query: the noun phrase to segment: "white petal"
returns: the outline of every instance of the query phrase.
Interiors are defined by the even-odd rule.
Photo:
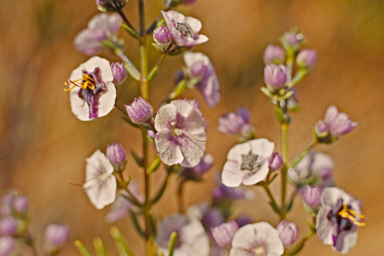
[[[107,91],[100,96],[99,100],[99,104],[98,117],[102,117],[106,115],[113,109],[115,105],[116,95],[116,90],[115,85],[111,82],[105,82]]]
[[[182,14],[178,12],[174,11],[169,11],[166,13],[170,16],[167,17],[169,17],[176,22],[185,22],[185,16]]]
[[[184,117],[186,117],[190,115],[190,112],[194,110],[194,106],[193,106],[189,103],[187,101],[181,100],[175,100],[170,103],[171,105],[175,105],[177,108],[177,112]]]
[[[112,165],[108,159],[100,150],[96,150],[90,157],[86,159],[87,164],[86,167],[86,181],[88,181],[94,179],[103,174],[112,174],[114,170]]]
[[[201,44],[206,42],[210,40],[209,39],[207,36],[201,34],[199,35],[198,36],[196,40],[195,38],[195,44]]]
[[[184,60],[185,63],[187,67],[190,67],[195,63],[199,61],[204,61],[204,63],[207,67],[210,63],[210,62],[209,58],[205,55],[199,52],[193,53],[195,52],[185,52],[183,56]]]
[[[326,206],[322,206],[319,210],[317,217],[316,226],[317,233],[320,239],[324,244],[331,245],[333,244],[333,240],[332,236],[333,232],[333,224],[327,219],[327,215],[331,209],[331,207]]]
[[[249,143],[247,142],[239,144],[238,144],[231,148],[227,156],[227,159],[230,160],[234,160],[239,164],[239,168],[242,162],[242,158],[241,155],[245,155],[248,154],[251,149],[251,147]]]
[[[337,108],[333,105],[332,105],[328,107],[326,112],[324,121],[328,123],[328,124],[333,122],[337,117],[338,116],[338,112]]]
[[[248,224],[238,229],[238,230],[235,234],[232,241],[232,247],[242,248],[243,250],[246,249],[252,249],[247,247],[254,242],[255,230],[253,224]]]
[[[354,198],[347,193],[341,189],[336,187],[332,187],[328,188],[325,188],[322,193],[321,200],[322,205],[330,206],[331,207],[335,207],[337,204],[338,199],[341,198],[343,199],[344,203],[349,204],[353,201],[354,201]]]
[[[350,249],[356,245],[358,235],[356,231],[350,232],[342,231],[339,235],[337,240],[336,242],[336,246],[332,246],[332,248],[344,254],[350,251]]]
[[[318,170],[327,168],[332,169],[334,168],[334,162],[331,156],[323,153],[317,153],[314,155],[314,159],[312,165],[312,169],[314,170]]]
[[[250,255],[249,252],[248,252],[242,248],[238,248],[232,247],[230,251],[230,252],[229,256],[248,256]]]
[[[253,154],[257,154],[262,159],[268,158],[273,153],[274,147],[274,143],[273,143],[266,139],[262,138],[260,139],[256,139],[249,141],[252,151]]]
[[[177,107],[173,104],[167,104],[159,109],[155,118],[155,122],[154,120],[155,125],[155,129],[158,131],[165,130],[169,129],[169,124],[174,121],[176,120],[177,111]]]
[[[80,98],[78,94],[81,88],[77,87],[70,91],[70,97],[71,109],[73,113],[76,117],[82,121],[88,121],[93,120],[89,118],[89,109],[88,105],[84,99]]]
[[[113,75],[111,67],[109,61],[103,58],[97,57],[99,56],[94,56],[84,63],[80,65],[81,69],[89,72],[93,72],[95,68],[99,68],[101,72],[100,71],[102,81],[106,83],[106,82],[110,82],[113,81]]]
[[[234,160],[232,160],[228,159],[223,168],[222,175],[222,182],[225,186],[230,187],[237,187],[241,184],[243,177],[244,173],[240,169],[240,164]]]
[[[206,143],[195,140],[200,138],[193,138],[187,135],[183,134],[182,135],[177,137],[177,139],[180,144],[180,149],[184,157],[183,161],[181,163],[182,166],[187,167],[193,167],[197,165],[200,161],[204,154]]]
[[[173,142],[171,141],[175,138],[171,138],[173,137],[173,133],[167,130],[162,130],[157,133],[155,137],[156,146],[159,156],[164,163],[168,165],[172,165],[181,163],[182,162],[184,158],[183,154],[182,154],[179,146]]]
[[[269,169],[269,165],[268,161],[264,161],[266,162],[262,163],[261,168],[253,174],[251,175],[249,175],[247,174],[251,172],[246,172],[242,179],[243,184],[248,185],[253,185],[263,180],[264,180],[268,173]]]
[[[201,29],[202,28],[202,24],[201,21],[195,18],[191,17],[186,17],[185,20],[190,26],[192,29],[194,33],[198,33]]]
[[[88,28],[95,29],[99,29],[105,31],[107,31],[107,26],[109,15],[105,13],[101,13],[101,14],[96,15],[90,20],[88,24]]]
[[[111,175],[104,180],[96,179],[95,179],[87,181],[83,186],[92,204],[98,209],[102,209],[107,205],[112,203],[115,199],[116,195],[116,191],[117,185],[115,176]]]

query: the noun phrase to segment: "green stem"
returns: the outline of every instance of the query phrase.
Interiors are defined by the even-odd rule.
[[[182,179],[179,184],[177,197],[178,201],[178,209],[179,213],[183,213],[184,211],[183,193],[183,186],[185,182],[186,181]]]
[[[126,69],[133,78],[137,80],[141,78],[142,75],[140,73],[135,66],[124,53],[117,47],[113,49],[114,53],[123,61]]]
[[[287,169],[288,153],[288,140],[287,142],[288,135],[287,131],[288,127],[288,123],[284,123],[282,124],[281,125],[281,131],[282,145],[282,149],[283,165],[281,171],[281,181],[282,185],[281,202],[281,212],[280,217],[281,219],[285,219],[286,211],[286,206],[285,202],[286,198],[287,176],[287,172],[288,168]]]
[[[298,154],[291,159],[291,161],[289,161],[287,165],[289,169],[290,168],[295,166],[313,149],[317,144],[317,142],[315,141],[311,141],[307,146],[300,150]]]
[[[130,22],[129,21],[125,14],[124,13],[121,9],[117,8],[116,10],[122,18],[128,27],[130,27],[133,31],[137,33],[137,32]]]
[[[260,183],[262,187],[263,187],[271,201],[272,204],[276,206],[277,206],[276,199],[275,201],[274,197],[269,188],[268,181],[266,182],[262,182]]]
[[[304,246],[306,241],[307,241],[312,238],[312,236],[316,234],[316,229],[311,229],[307,235],[291,250],[283,255],[286,256],[291,256],[295,255],[299,252],[301,251],[301,250]]]

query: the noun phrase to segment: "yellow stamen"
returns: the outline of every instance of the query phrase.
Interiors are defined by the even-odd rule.
[[[343,204],[343,208],[342,211],[339,212],[339,215],[343,218],[347,218],[352,221],[355,225],[360,226],[365,226],[366,224],[364,218],[365,220],[365,216],[361,214],[359,214],[351,209],[348,209],[347,205],[345,204]],[[358,219],[355,218],[357,217]]]
[[[82,79],[78,79],[73,81],[70,80],[70,81],[63,83],[67,86],[73,85],[73,86],[67,89],[64,89],[64,91],[69,92],[75,88],[75,87],[79,87],[84,90],[88,88],[88,89],[93,90],[95,89],[95,82],[94,78],[88,75],[82,74]]]

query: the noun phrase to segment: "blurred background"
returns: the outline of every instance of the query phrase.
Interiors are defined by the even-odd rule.
[[[308,48],[316,49],[319,57],[317,66],[299,85],[299,100],[303,110],[293,114],[293,121],[289,128],[289,151],[290,157],[312,140],[312,126],[323,117],[328,106],[334,104],[359,124],[358,128],[330,146],[318,146],[316,150],[331,154],[336,164],[334,175],[337,185],[363,201],[363,213],[368,217],[367,226],[360,228],[358,242],[348,255],[382,255],[384,251],[383,185],[384,147],[384,71],[384,1],[374,0],[263,1],[259,0],[200,0],[190,6],[180,6],[175,10],[202,20],[203,26],[202,32],[210,38],[209,42],[194,49],[208,55],[215,66],[222,88],[222,100],[214,110],[206,105],[196,91],[188,91],[182,95],[199,99],[202,111],[209,124],[207,152],[214,155],[215,167],[206,175],[203,183],[187,183],[185,192],[187,205],[210,200],[210,192],[214,185],[214,172],[220,172],[229,149],[236,143],[235,139],[216,131],[217,120],[222,114],[235,111],[242,104],[250,109],[257,136],[274,141],[280,146],[279,125],[275,118],[273,107],[259,89],[263,84],[263,52],[268,43],[278,44],[278,38],[285,31],[297,25],[308,39]],[[81,122],[71,113],[68,93],[63,92],[63,84],[69,77],[71,71],[89,58],[74,49],[72,42],[77,33],[86,27],[91,17],[98,13],[94,0],[37,0],[33,1],[2,1],[0,8],[0,150],[0,193],[4,194],[8,189],[17,188],[30,199],[31,232],[41,248],[45,226],[50,222],[65,223],[71,227],[70,240],[60,255],[79,255],[72,242],[78,238],[90,249],[93,237],[102,237],[112,254],[116,253],[109,230],[112,225],[104,221],[108,208],[98,211],[90,203],[83,189],[68,183],[83,183],[85,175],[85,161],[97,148],[105,152],[108,143],[121,143],[127,150],[140,148],[139,132],[123,122],[118,111],[91,122]],[[150,100],[156,108],[173,87],[173,76],[183,64],[182,56],[165,59],[158,76],[151,84]],[[278,220],[267,203],[265,193],[259,188],[255,188],[255,200],[238,203],[239,210],[251,214],[255,222],[265,220],[277,226]],[[175,196],[176,186],[171,185],[153,212],[160,218],[177,211]],[[130,220],[126,219],[116,223],[138,253],[142,256],[144,245],[136,234]],[[323,246],[317,236],[309,241],[300,255],[340,255],[328,246]],[[304,217],[308,217],[298,199],[287,219],[299,225],[299,238],[307,233]],[[163,6],[161,0],[145,0],[147,24],[158,15]],[[126,54],[138,66],[138,44],[121,31],[120,36],[126,39]],[[139,93],[137,84],[130,78],[124,84],[128,89],[121,100],[129,104]],[[130,0],[124,10],[131,22],[137,27],[137,2]],[[126,175],[143,183],[140,171],[129,157]],[[155,173],[154,189],[165,173],[164,168]],[[156,62],[159,53],[150,49],[150,67]],[[100,55],[112,61],[119,60],[106,50]]]

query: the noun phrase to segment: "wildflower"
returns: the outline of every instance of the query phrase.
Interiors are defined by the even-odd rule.
[[[282,37],[281,40],[284,48],[290,53],[292,53],[298,51],[303,44],[305,40],[304,35],[299,31],[297,29],[293,29],[293,30],[285,32]]]
[[[224,223],[211,229],[211,234],[215,241],[218,245],[223,247],[225,246],[229,246],[231,243],[234,235],[239,228],[238,224],[234,221],[229,221],[231,222]]]
[[[249,110],[247,108],[243,107],[239,107],[239,108],[236,113],[232,112],[224,115],[219,118],[218,121],[219,124],[217,128],[220,131],[226,134],[229,134],[238,135],[244,138],[249,138],[253,135],[254,131],[253,127],[249,124],[250,114]]]
[[[321,205],[321,200],[322,188],[318,187],[312,187],[307,185],[304,190],[303,195],[303,200],[305,204],[309,207],[312,212],[317,213]]]
[[[202,26],[201,22],[197,19],[192,17],[186,17],[180,13],[174,11],[170,11],[166,12],[162,11],[162,13],[169,29],[173,37],[174,42],[176,45],[191,48],[196,45],[204,43],[208,41],[208,38],[204,35],[200,35],[197,33],[201,30]]]
[[[112,14],[110,15],[103,13],[94,16],[89,22],[87,28],[83,30],[75,37],[74,41],[74,45],[77,50],[89,56],[93,56],[100,53],[104,46],[103,42],[106,40],[111,42],[116,45],[120,44],[117,38],[117,35],[122,24],[122,18],[117,14]]]
[[[162,25],[154,30],[153,36],[154,40],[163,52],[164,51],[166,50],[170,43],[172,43],[173,36],[172,35],[167,26]]]
[[[269,64],[273,63],[278,65],[284,62],[285,58],[285,54],[284,50],[281,47],[273,45],[271,45],[271,44],[267,46],[264,52],[264,60],[265,64]]]
[[[283,164],[283,162],[282,155],[279,153],[273,153],[269,159],[269,168],[273,170],[277,170],[281,168]]]
[[[87,164],[86,167],[86,181],[83,186],[92,204],[98,209],[103,209],[107,205],[112,203],[115,199],[116,195],[116,191],[117,185],[115,176],[113,174],[114,169],[113,166],[105,155],[99,150],[96,150],[92,155],[92,156],[86,159]]]
[[[356,127],[359,123],[352,122],[347,114],[343,113],[339,113],[337,109],[333,104],[327,109],[324,120],[318,121],[315,126],[315,134],[318,140],[319,141],[325,143],[331,143],[339,138],[339,137],[348,133]]]
[[[155,118],[154,124],[157,131],[155,138],[156,146],[158,154],[163,162],[168,165],[180,164],[185,167],[194,167],[199,163],[204,154],[206,141],[206,135],[204,119],[200,110],[186,101],[180,100],[175,100],[159,109]]]
[[[205,154],[202,158],[199,164],[194,167],[190,168],[182,167],[180,170],[179,175],[187,180],[199,181],[203,180],[202,179],[203,174],[207,172],[212,166],[213,162],[213,156],[209,154]]]
[[[263,139],[256,139],[234,146],[229,152],[227,156],[227,160],[223,168],[222,177],[222,183],[229,187],[237,187],[242,183],[246,185],[253,185],[263,180],[268,173],[269,167],[268,169],[269,163],[268,159],[274,151],[274,143],[262,138]]]
[[[153,109],[152,107],[147,101],[140,97],[138,97],[130,104],[129,105],[125,105],[128,115],[130,118],[132,122],[139,124],[145,124],[149,122],[153,115]]]
[[[66,225],[53,224],[49,224],[46,229],[45,232],[45,238],[46,242],[53,246],[60,246],[64,244],[67,241],[69,233],[69,227]]]
[[[183,56],[186,67],[186,75],[188,79],[189,84],[196,87],[203,97],[205,101],[208,105],[212,107],[216,106],[219,101],[221,97],[220,84],[214,67],[211,62],[207,56],[201,53],[186,52]]]
[[[124,149],[121,144],[115,143],[112,144],[107,146],[106,155],[108,159],[114,167],[114,170],[122,172],[126,164],[126,153]]]
[[[278,232],[269,223],[265,222],[260,222],[253,224],[249,224],[240,228],[236,233],[232,241],[232,248],[230,252],[230,256],[246,255],[269,256],[278,256],[282,255],[284,251],[284,247],[282,241],[280,240]]]
[[[277,65],[273,64],[269,64],[265,66],[264,71],[264,79],[266,83],[268,88],[272,90],[278,90],[284,87],[286,82],[287,77],[286,72],[286,68],[283,64]]]
[[[315,50],[305,49],[298,54],[296,61],[298,66],[302,68],[311,69],[314,67],[317,61],[317,54]]]
[[[193,256],[197,255],[202,256],[208,256],[210,251],[209,244],[209,239],[205,232],[204,228],[198,220],[193,220],[189,219],[183,215],[171,215],[162,221],[158,226],[158,230],[157,234],[156,241],[160,248],[158,249],[166,256],[168,255],[168,241],[170,236],[172,232],[176,232],[178,234],[176,243],[173,255],[178,256]]]
[[[295,224],[296,223],[291,222],[287,222],[284,220],[282,220],[278,225],[276,229],[279,234],[279,236],[284,245],[289,246],[287,245],[291,245],[296,241],[298,233],[298,229]]]
[[[361,214],[360,205],[360,201],[355,199],[351,196],[341,189],[334,187],[330,188],[325,188],[321,197],[321,207],[318,213],[316,225],[317,233],[320,239],[324,244],[331,245],[333,249],[345,254],[356,244],[357,238],[357,228],[360,226],[365,226],[365,217]]]
[[[123,63],[111,63],[111,69],[113,74],[114,80],[113,78],[113,82],[115,85],[119,85],[121,84],[126,80],[127,76],[127,72],[125,68]]]
[[[77,118],[83,121],[87,121],[95,119],[95,118],[105,116],[114,108],[116,96],[116,88],[112,81],[114,79],[110,64],[108,60],[97,57],[93,57],[86,62],[82,64],[72,72],[69,81],[64,83],[71,88],[64,90],[70,92],[71,109]]]

